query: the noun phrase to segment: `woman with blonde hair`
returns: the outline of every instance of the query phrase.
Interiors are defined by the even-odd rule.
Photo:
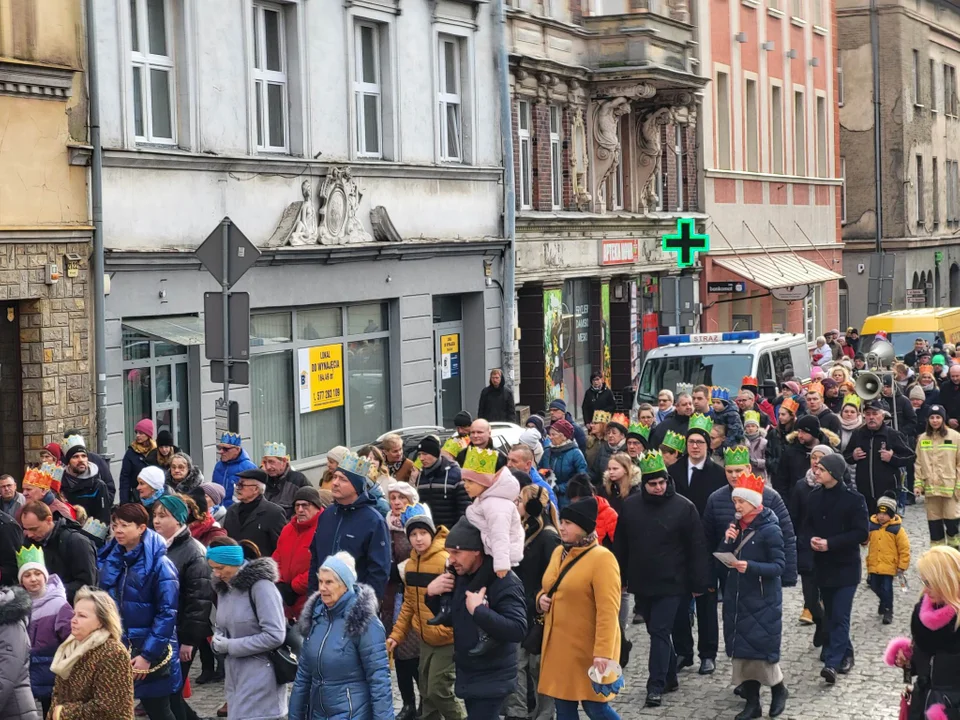
[[[850,380],[850,375],[848,370],[841,364],[836,364],[829,370],[829,375],[838,385],[842,385],[845,382]]]
[[[641,475],[639,467],[635,465],[627,453],[621,452],[613,455],[610,459],[607,469],[603,475],[603,488],[602,495],[607,498],[612,508],[619,514],[627,497],[640,490]]]
[[[600,449],[601,445],[605,442],[606,430],[606,422],[591,422],[588,426],[588,431],[586,447],[584,454],[587,461],[588,467],[592,466]]]
[[[133,674],[130,655],[121,642],[122,624],[116,604],[108,593],[85,586],[76,593],[70,635],[55,653],[51,668],[56,678],[51,703],[51,720],[128,720],[133,717],[134,705]]]
[[[923,587],[922,595],[914,609],[911,621],[911,638],[901,637],[890,641],[885,654],[885,661],[889,665],[908,669],[916,678],[912,691],[908,716],[910,720],[945,720],[956,717],[956,709],[960,704],[960,686],[956,680],[960,675],[960,553],[950,548],[939,546],[930,549],[918,561],[917,568]]]

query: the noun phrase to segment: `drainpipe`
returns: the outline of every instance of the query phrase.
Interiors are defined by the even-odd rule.
[[[879,47],[879,20],[877,4],[877,0],[870,0],[870,28],[872,59],[874,120],[875,187],[876,223],[876,252],[880,256],[877,304],[878,312],[881,312],[883,297],[882,289],[883,284],[882,207],[881,124],[880,76]]]
[[[105,283],[102,190],[102,148],[100,131],[99,84],[97,65],[97,43],[95,27],[93,0],[85,0],[87,69],[90,143],[92,147],[90,181],[91,211],[93,226],[92,278],[93,282],[93,345],[95,353],[94,361],[96,389],[96,441],[97,453],[106,454],[106,392]]]
[[[502,361],[503,378],[516,396],[517,380],[514,368],[514,329],[516,321],[515,284],[516,243],[515,232],[516,217],[515,204],[514,152],[512,142],[512,122],[509,80],[508,56],[507,52],[505,0],[497,0],[494,10],[494,32],[497,37],[497,65],[499,83],[500,125],[504,171],[504,207],[503,236],[509,243],[503,266],[503,276]]]

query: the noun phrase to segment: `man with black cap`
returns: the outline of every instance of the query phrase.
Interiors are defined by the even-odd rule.
[[[838,451],[840,444],[839,436],[821,426],[819,420],[814,415],[807,415],[797,419],[795,423],[795,432],[789,433],[784,439],[776,474],[771,479],[773,487],[788,504],[792,491],[798,480],[805,476],[810,467],[810,455],[814,447],[821,444]]]
[[[897,416],[897,429],[906,439],[915,439],[918,428],[917,414],[908,397],[898,387],[894,396],[893,377],[886,374],[883,378],[882,395],[880,399],[887,413],[892,415],[895,405]]]
[[[469,412],[465,410],[462,410],[454,416],[454,424],[458,437],[465,438],[469,436],[470,428],[473,422],[473,418]]]
[[[422,469],[415,485],[421,501],[430,508],[435,522],[450,529],[464,514],[471,501],[465,490],[461,476],[461,468],[457,463],[442,455],[440,441],[436,436],[428,435],[422,439],[418,446],[417,450]]]
[[[641,493],[632,495],[624,501],[614,541],[614,551],[620,566],[622,579],[633,596],[646,624],[651,641],[646,707],[659,707],[662,703],[662,693],[678,690],[677,659],[671,637],[678,609],[688,605],[692,594],[696,597],[706,592],[711,583],[708,548],[696,506],[689,500],[676,493],[674,482],[668,475],[662,456],[658,451],[647,452],[641,461]]]
[[[915,452],[909,447],[901,434],[883,423],[888,411],[878,398],[864,404],[864,425],[854,431],[844,452],[846,463],[856,466],[856,486],[866,501],[866,506],[870,513],[876,512],[876,500],[887,492],[894,491],[899,492],[903,469],[915,460]]]
[[[584,423],[590,422],[594,416],[594,412],[598,410],[612,413],[616,412],[616,400],[610,388],[606,386],[602,373],[595,369],[591,374],[590,380],[591,384],[585,391],[581,407]]]
[[[278,565],[279,577],[277,587],[281,594],[284,606],[284,612],[288,620],[295,621],[299,616],[306,599],[311,559],[311,548],[320,514],[324,511],[319,492],[316,488],[308,485],[300,488],[296,491],[293,504],[295,515],[283,529],[277,542],[276,548],[272,556]]]
[[[355,558],[358,582],[370,585],[377,598],[382,598],[389,578],[392,558],[392,548],[386,523],[366,489],[367,473],[372,469],[368,460],[349,451],[333,473],[330,488],[334,501],[320,516],[312,545],[308,596],[318,590],[318,571],[323,560],[339,551],[346,551]]]
[[[501,707],[506,699],[515,689],[518,669],[516,649],[527,633],[527,614],[524,588],[519,578],[510,570],[501,578],[492,573],[492,559],[485,554],[480,531],[464,517],[453,526],[446,538],[445,547],[449,554],[448,567],[456,577],[447,571],[429,583],[425,603],[436,616],[441,610],[441,595],[453,592],[450,602],[450,624],[454,630],[454,661],[456,669],[455,694],[464,700],[469,720],[499,720]],[[468,590],[471,580],[486,565],[492,580],[484,589],[474,592]],[[482,656],[471,655],[470,651],[478,644],[481,631],[497,643]]]
[[[228,509],[223,525],[229,537],[239,542],[245,540],[253,542],[259,549],[263,557],[270,557],[276,549],[277,542],[287,522],[286,514],[281,507],[267,500],[263,496],[269,480],[265,471],[258,468],[251,470],[245,470],[238,473],[234,491],[234,504]]]

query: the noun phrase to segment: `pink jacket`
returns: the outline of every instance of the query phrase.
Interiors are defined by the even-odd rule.
[[[485,552],[492,557],[495,571],[504,571],[519,564],[523,557],[524,533],[519,514],[515,502],[520,490],[519,482],[505,466],[497,474],[492,485],[476,498],[466,510],[466,517],[480,531]]]

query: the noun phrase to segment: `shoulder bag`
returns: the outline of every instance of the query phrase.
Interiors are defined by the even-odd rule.
[[[542,645],[544,633],[544,615],[536,611],[533,621],[533,623],[521,645],[524,650],[530,654],[540,655],[542,651]],[[568,565],[561,570],[557,579],[546,595],[548,597],[552,599],[560,583],[569,570],[596,546],[592,546],[571,561]]]
[[[276,648],[265,653],[273,668],[276,681],[279,685],[284,685],[294,681],[297,673],[298,665],[298,655],[302,646],[303,639],[295,626],[285,622],[286,626],[286,636],[283,644]],[[260,622],[251,587],[248,591],[248,598],[256,620],[259,627]]]

